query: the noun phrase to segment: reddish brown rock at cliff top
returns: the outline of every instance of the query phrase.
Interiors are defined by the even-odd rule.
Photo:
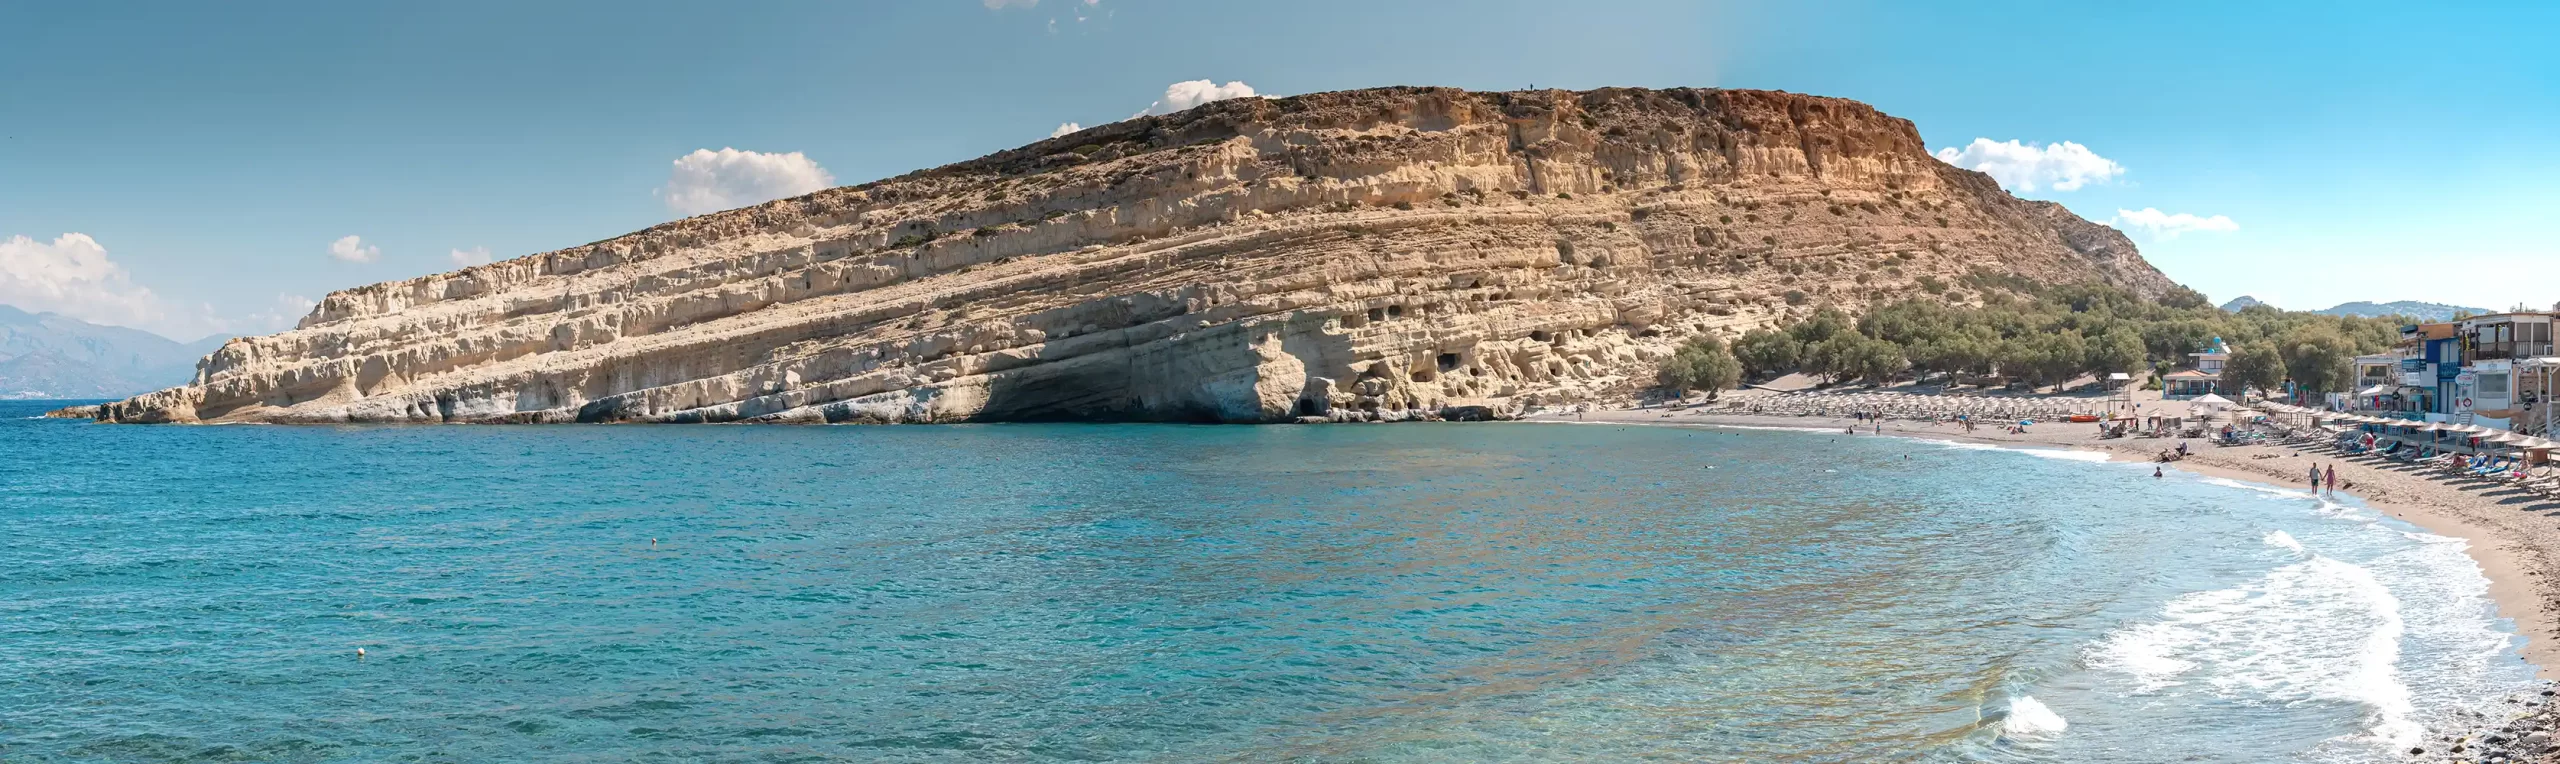
[[[1095,128],[952,166],[676,222],[598,243],[331,294],[291,332],[236,340],[202,361],[195,383],[100,407],[99,419],[124,422],[925,422],[1067,419],[1253,422],[1417,418],[1459,405],[1497,410],[1615,396],[1650,380],[1651,360],[1695,332],[1737,333],[1813,309],[1929,294],[1977,268],[2051,283],[2096,279],[2154,296],[2175,288],[2121,236],[2050,203],[2016,200],[1984,176],[1932,158],[1912,125],[1857,102],[1777,92],[1717,89],[1478,92],[1429,88],[1391,88],[1219,103]]]

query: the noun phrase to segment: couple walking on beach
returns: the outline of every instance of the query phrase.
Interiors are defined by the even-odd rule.
[[[2309,471],[2308,480],[2315,494],[2322,492],[2324,477],[2323,468],[2315,461]],[[2334,464],[2326,467],[2325,478],[2327,492],[2334,495],[2338,483],[2336,470]]]

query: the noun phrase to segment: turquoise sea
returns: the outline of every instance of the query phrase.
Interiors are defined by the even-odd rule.
[[[133,427],[28,418],[53,404],[0,403],[0,761],[1151,761],[1792,761],[2253,762],[2386,760],[2462,712],[2538,690],[2461,546],[2343,501],[2053,452],[1799,431],[1512,423],[1348,426],[689,426]]]

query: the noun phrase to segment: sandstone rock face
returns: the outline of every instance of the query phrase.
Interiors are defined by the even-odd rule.
[[[1696,332],[1736,332],[1813,310],[1927,294],[1972,299],[1952,282],[1977,269],[2047,281],[2099,279],[2154,296],[2173,288],[2122,236],[2049,203],[2016,200],[1984,176],[1936,161],[1911,124],[1848,100],[1746,90],[1468,91],[1392,88],[1213,103],[1185,112],[1106,125],[961,164],[680,221],[590,245],[332,293],[294,331],[234,341],[202,361],[194,383],[102,406],[96,417],[115,422],[937,422],[1056,419],[1257,422],[1426,419],[1617,396],[1651,381],[1651,361]]]

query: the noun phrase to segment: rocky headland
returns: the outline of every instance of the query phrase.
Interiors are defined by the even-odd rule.
[[[1498,416],[1532,405],[1615,398],[1652,382],[1652,360],[1696,332],[1737,332],[1812,311],[1933,293],[1958,304],[1981,299],[1962,277],[1980,271],[2052,283],[2096,279],[2154,297],[2175,288],[2121,235],[2050,203],[2015,199],[1985,176],[1932,158],[1912,124],[1853,101],[1768,91],[1710,89],[1476,92],[1437,88],[1389,88],[1229,101],[1094,128],[963,163],[670,223],[598,243],[329,294],[293,331],[234,340],[202,360],[192,383],[97,407],[107,422],[941,422],[1018,420],[1329,421]]]

